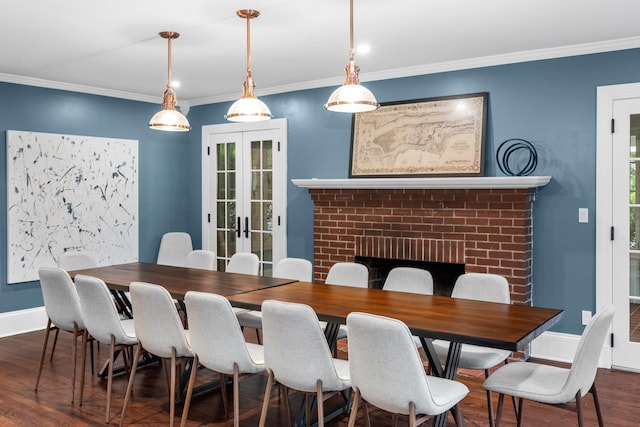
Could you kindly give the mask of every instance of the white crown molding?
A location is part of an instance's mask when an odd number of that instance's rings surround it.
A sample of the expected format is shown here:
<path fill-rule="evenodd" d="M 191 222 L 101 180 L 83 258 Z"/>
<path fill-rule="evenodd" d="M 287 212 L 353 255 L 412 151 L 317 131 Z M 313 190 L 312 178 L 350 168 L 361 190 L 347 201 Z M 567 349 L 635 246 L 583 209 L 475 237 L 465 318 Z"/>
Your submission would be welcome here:
<path fill-rule="evenodd" d="M 640 36 L 627 38 L 544 49 L 532 50 L 446 62 L 385 70 L 377 72 L 362 73 L 359 77 L 362 82 L 366 82 L 460 70 L 540 60 L 583 55 L 637 48 L 640 48 Z M 19 84 L 85 93 L 152 103 L 161 103 L 161 97 L 152 96 L 134 93 L 34 78 L 0 73 L 0 81 Z M 262 88 L 256 91 L 257 96 L 276 94 L 341 85 L 345 78 L 337 74 L 335 78 L 315 80 Z M 240 92 L 235 92 L 213 96 L 189 99 L 183 101 L 190 106 L 195 106 L 232 101 L 241 96 Z"/>

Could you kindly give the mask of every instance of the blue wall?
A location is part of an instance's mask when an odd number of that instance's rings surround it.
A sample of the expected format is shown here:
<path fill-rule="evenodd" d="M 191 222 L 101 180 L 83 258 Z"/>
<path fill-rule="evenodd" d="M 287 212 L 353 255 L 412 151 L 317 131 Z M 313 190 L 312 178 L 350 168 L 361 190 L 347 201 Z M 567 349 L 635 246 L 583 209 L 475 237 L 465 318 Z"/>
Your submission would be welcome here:
<path fill-rule="evenodd" d="M 43 305 L 42 296 L 38 283 L 34 282 L 6 285 L 7 245 L 6 167 L 6 130 L 15 130 L 130 139 L 139 140 L 139 256 L 141 261 L 155 261 L 162 232 L 173 230 L 187 230 L 188 206 L 189 195 L 183 191 L 187 186 L 187 134 L 160 132 L 148 129 L 147 124 L 151 116 L 160 109 L 159 105 L 63 91 L 4 83 L 0 83 L 0 166 L 0 246 L 0 313 Z"/>
<path fill-rule="evenodd" d="M 494 161 L 496 147 L 508 138 L 523 138 L 532 142 L 538 150 L 539 162 L 535 175 L 553 175 L 552 182 L 538 192 L 534 206 L 534 304 L 566 309 L 565 318 L 553 330 L 576 334 L 582 331 L 580 310 L 595 308 L 595 222 L 596 86 L 640 81 L 640 49 L 622 51 L 475 69 L 365 83 L 381 102 L 414 99 L 478 92 L 489 92 L 485 175 L 501 175 Z M 0 130 L 11 129 L 136 139 L 140 140 L 140 260 L 154 261 L 161 233 L 171 230 L 187 230 L 192 234 L 196 248 L 201 246 L 201 125 L 220 124 L 231 102 L 193 107 L 188 115 L 193 130 L 187 134 L 168 134 L 148 130 L 146 124 L 158 105 L 0 83 Z M 330 87 L 261 97 L 269 106 L 274 116 L 288 118 L 288 178 L 343 178 L 348 176 L 351 123 L 350 115 L 328 112 L 322 107 L 334 87 Z M 307 191 L 288 184 L 288 255 L 313 259 L 313 206 Z M 0 312 L 41 305 L 41 295 L 36 284 L 7 285 L 4 272 L 0 277 Z M 0 223 L 6 223 L 5 175 L 0 186 Z M 6 272 L 6 232 L 4 228 L 0 233 L 0 264 Z M 579 207 L 588 207 L 591 212 L 589 224 L 578 224 L 577 215 Z M 2 150 L 0 164 L 7 164 Z"/>

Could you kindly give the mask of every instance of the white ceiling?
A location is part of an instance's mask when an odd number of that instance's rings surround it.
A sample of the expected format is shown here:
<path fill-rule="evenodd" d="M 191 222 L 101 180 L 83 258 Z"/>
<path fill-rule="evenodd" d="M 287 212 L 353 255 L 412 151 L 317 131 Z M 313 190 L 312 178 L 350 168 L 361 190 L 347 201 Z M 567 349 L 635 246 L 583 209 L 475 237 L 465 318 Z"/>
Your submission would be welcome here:
<path fill-rule="evenodd" d="M 251 23 L 251 61 L 257 96 L 305 88 L 338 85 L 344 80 L 343 70 L 348 61 L 349 31 L 349 0 L 112 0 L 99 2 L 88 0 L 3 0 L 0 9 L 0 26 L 4 35 L 0 40 L 0 81 L 21 83 L 89 92 L 154 102 L 159 101 L 167 80 L 167 42 L 158 36 L 159 31 L 172 30 L 182 34 L 173 44 L 173 77 L 182 84 L 177 89 L 178 99 L 192 105 L 237 99 L 240 95 L 246 64 L 246 23 L 234 14 L 237 9 L 258 9 L 262 15 Z M 361 67 L 361 82 L 455 69 L 628 48 L 640 46 L 640 2 L 635 0 L 355 0 L 355 45 L 370 44 L 370 54 L 356 54 L 356 64 Z"/>

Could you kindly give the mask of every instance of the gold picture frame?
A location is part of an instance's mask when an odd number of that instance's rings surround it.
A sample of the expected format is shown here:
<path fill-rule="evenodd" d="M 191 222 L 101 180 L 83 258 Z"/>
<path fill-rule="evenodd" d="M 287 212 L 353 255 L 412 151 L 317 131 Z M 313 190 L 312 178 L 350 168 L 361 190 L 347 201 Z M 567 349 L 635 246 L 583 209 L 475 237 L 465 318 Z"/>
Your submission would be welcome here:
<path fill-rule="evenodd" d="M 378 109 L 368 112 L 354 114 L 352 121 L 352 140 L 349 177 L 377 177 L 482 176 L 484 172 L 484 154 L 488 92 L 477 93 L 426 99 L 381 103 Z"/>

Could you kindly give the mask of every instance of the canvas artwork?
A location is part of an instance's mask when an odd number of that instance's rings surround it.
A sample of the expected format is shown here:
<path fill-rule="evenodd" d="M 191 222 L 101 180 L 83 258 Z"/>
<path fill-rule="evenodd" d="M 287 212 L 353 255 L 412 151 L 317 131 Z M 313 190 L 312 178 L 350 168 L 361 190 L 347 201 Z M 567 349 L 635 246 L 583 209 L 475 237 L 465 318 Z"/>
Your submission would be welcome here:
<path fill-rule="evenodd" d="M 118 139 L 17 131 L 7 131 L 7 175 L 8 241 L 7 280 L 9 284 L 37 280 L 40 266 L 56 266 L 58 257 L 65 251 L 85 251 L 94 256 L 101 266 L 138 261 L 138 141 Z"/>

